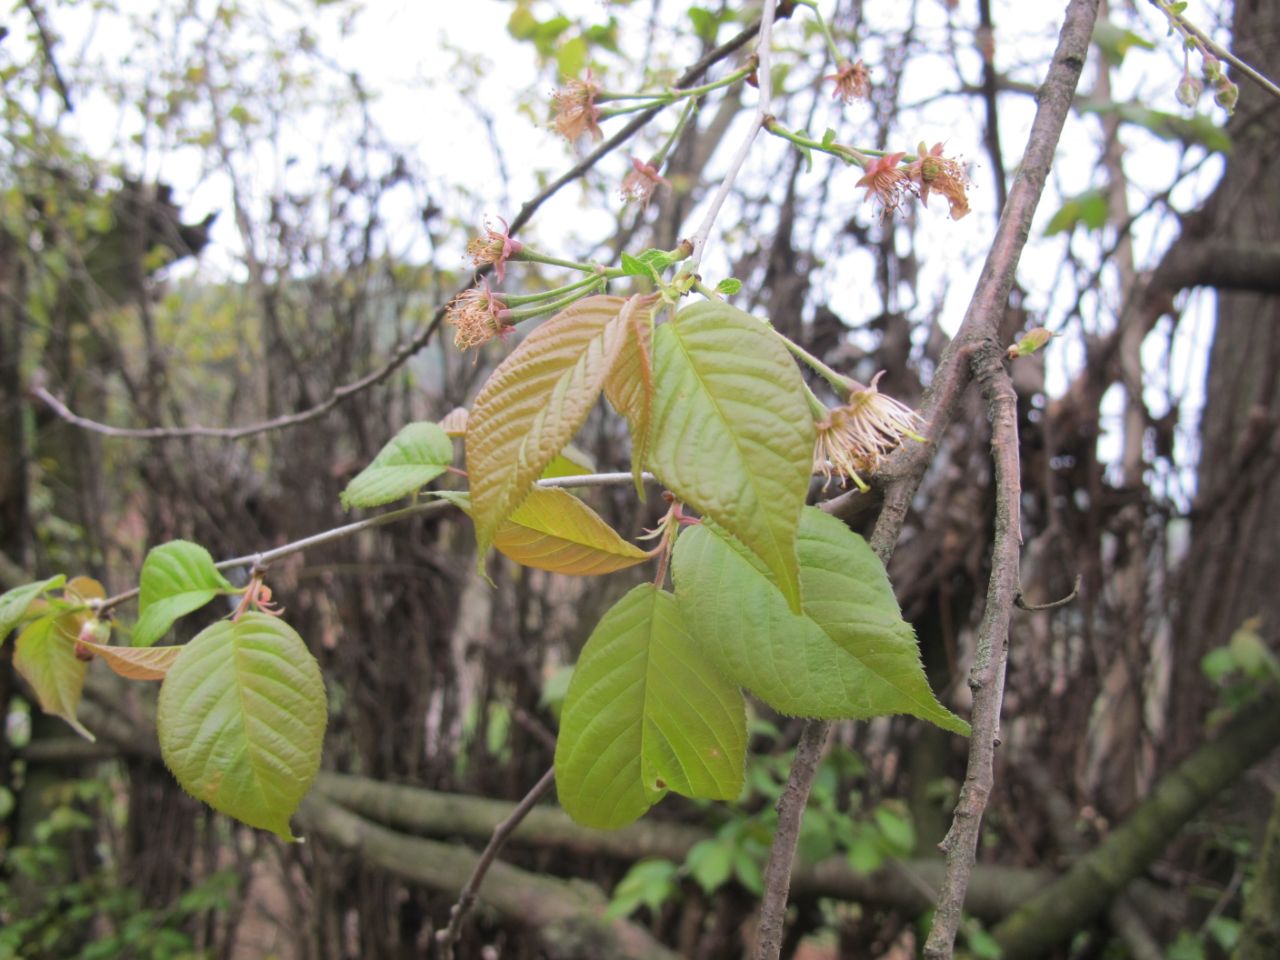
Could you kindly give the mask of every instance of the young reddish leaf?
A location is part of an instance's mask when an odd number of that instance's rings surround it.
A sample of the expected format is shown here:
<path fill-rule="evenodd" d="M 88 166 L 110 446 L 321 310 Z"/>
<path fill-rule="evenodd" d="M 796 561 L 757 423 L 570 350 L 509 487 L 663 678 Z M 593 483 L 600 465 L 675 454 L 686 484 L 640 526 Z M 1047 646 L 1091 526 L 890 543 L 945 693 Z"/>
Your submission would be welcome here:
<path fill-rule="evenodd" d="M 605 393 L 615 410 L 627 419 L 632 439 L 632 472 L 638 496 L 643 502 L 645 495 L 642 473 L 648 446 L 654 390 L 652 363 L 653 307 L 658 295 L 630 297 L 620 313 L 620 320 L 625 328 L 624 340 L 617 363 L 605 381 Z"/>
<path fill-rule="evenodd" d="M 469 412 L 465 407 L 456 407 L 437 422 L 450 438 L 465 437 Z"/>
<path fill-rule="evenodd" d="M 124 678 L 138 680 L 163 680 L 174 661 L 182 650 L 183 646 L 139 647 L 124 647 L 81 641 L 82 645 L 102 658 L 113 671 Z"/>
<path fill-rule="evenodd" d="M 746 741 L 745 707 L 741 692 L 698 653 L 673 595 L 644 583 L 630 591 L 605 614 L 584 647 L 565 698 L 555 759 L 557 791 L 562 806 L 578 823 L 607 830 L 633 822 L 669 790 L 694 798 L 735 799 L 743 784 Z"/>
<path fill-rule="evenodd" d="M 520 505 L 539 476 L 577 432 L 597 398 L 623 344 L 623 329 L 617 318 L 625 301 L 618 297 L 593 296 L 576 303 L 533 330 L 488 379 L 473 404 L 467 428 L 466 457 L 480 566 L 501 522 Z"/>
<path fill-rule="evenodd" d="M 249 825 L 273 831 L 284 839 L 292 839 L 288 821 L 318 773 L 327 712 L 326 698 L 320 668 L 297 633 L 280 619 L 250 611 L 235 622 L 221 621 L 204 630 L 183 647 L 161 686 L 157 710 L 157 729 L 163 759 L 182 787 L 196 798 Z"/>
<path fill-rule="evenodd" d="M 654 357 L 656 389 L 648 461 L 655 474 L 682 500 L 721 524 L 766 563 L 793 612 L 800 609 L 799 569 L 796 554 L 796 529 L 810 483 L 815 432 L 800 373 L 785 347 L 766 325 L 745 312 L 721 302 L 702 302 L 686 308 L 656 331 Z"/>
<path fill-rule="evenodd" d="M 563 490 L 535 488 L 524 501 L 496 531 L 494 545 L 499 551 L 522 565 L 570 575 L 601 575 L 632 566 L 648 559 L 648 554 L 622 538 L 596 513 L 582 501 Z"/>
<path fill-rule="evenodd" d="M 68 581 L 64 588 L 64 596 L 68 602 L 87 602 L 91 600 L 101 600 L 106 598 L 105 588 L 100 582 L 92 578 L 84 576 L 78 576 Z"/>
<path fill-rule="evenodd" d="M 82 692 L 88 664 L 76 656 L 74 648 L 82 624 L 86 618 L 81 614 L 65 614 L 61 616 L 48 616 L 32 621 L 17 637 L 13 660 L 15 669 L 24 677 L 35 693 L 41 709 L 46 713 L 61 717 L 82 736 L 91 741 L 96 739 L 79 721 L 76 715 Z"/>

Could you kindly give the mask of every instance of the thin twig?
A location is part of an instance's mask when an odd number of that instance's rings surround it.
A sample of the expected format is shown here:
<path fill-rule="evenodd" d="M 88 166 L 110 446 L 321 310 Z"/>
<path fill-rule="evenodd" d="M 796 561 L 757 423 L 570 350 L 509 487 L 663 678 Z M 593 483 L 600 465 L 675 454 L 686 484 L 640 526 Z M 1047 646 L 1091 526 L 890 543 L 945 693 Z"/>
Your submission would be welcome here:
<path fill-rule="evenodd" d="M 351 382 L 338 387 L 324 400 L 304 410 L 241 427 L 216 427 L 200 426 L 137 428 L 115 427 L 77 415 L 38 382 L 27 391 L 31 396 L 43 402 L 59 417 L 74 426 L 113 438 L 143 440 L 169 440 L 187 437 L 198 437 L 237 440 L 280 429 L 290 428 L 322 417 L 346 399 L 382 382 L 428 344 L 443 320 L 448 306 L 448 300 L 435 311 L 429 322 L 395 350 L 383 366 Z M 508 234 L 513 235 L 530 220 L 535 212 L 558 191 L 591 170 L 600 160 L 629 139 L 659 113 L 666 105 L 660 105 L 638 114 L 589 154 L 523 205 L 508 227 Z M 725 43 L 710 51 L 685 71 L 674 84 L 677 88 L 692 85 L 712 66 L 735 52 L 750 41 L 760 29 L 760 21 L 755 21 Z M 487 264 L 474 273 L 477 280 L 491 272 L 493 266 Z"/>
<path fill-rule="evenodd" d="M 550 789 L 554 782 L 554 768 L 548 769 L 514 809 L 511 814 L 495 827 L 492 836 L 476 864 L 456 903 L 451 907 L 449 925 L 436 934 L 442 960 L 452 960 L 454 946 L 460 935 L 462 922 L 474 904 L 480 887 L 488 870 L 508 838 L 540 800 Z"/>
<path fill-rule="evenodd" d="M 314 547 L 341 540 L 365 531 L 413 517 L 439 512 L 453 505 L 449 500 L 431 500 L 373 516 L 293 541 L 272 549 L 219 561 L 214 566 L 219 570 L 248 566 L 258 572 L 264 572 L 269 565 L 278 560 Z M 537 486 L 547 488 L 585 488 L 628 485 L 634 481 L 631 472 L 612 472 L 552 478 L 537 481 Z M 139 587 L 109 597 L 97 605 L 96 610 L 101 613 L 139 596 Z M 646 472 L 642 476 L 647 481 L 654 481 L 654 475 Z"/>
<path fill-rule="evenodd" d="M 759 30 L 757 79 L 759 94 L 756 111 L 749 128 L 732 159 L 699 227 L 691 238 L 693 270 L 700 261 L 715 221 L 729 193 L 759 131 L 771 118 L 771 40 L 776 4 L 776 0 L 765 0 Z"/>
<path fill-rule="evenodd" d="M 33 0 L 23 0 L 22 5 L 26 8 L 36 27 L 44 57 L 52 75 L 60 98 L 68 113 L 74 112 L 74 108 L 68 88 L 54 55 L 54 45 L 52 36 L 48 32 L 44 19 L 43 13 L 36 5 Z"/>
<path fill-rule="evenodd" d="M 792 867 L 800 833 L 801 816 L 782 818 L 783 809 L 804 811 L 813 782 L 824 755 L 832 727 L 830 723 L 809 721 L 802 729 L 787 785 L 778 801 L 779 820 L 764 878 L 764 887 L 756 936 L 754 960 L 776 960 L 780 955 L 785 929 L 786 908 L 790 887 Z"/>
<path fill-rule="evenodd" d="M 1018 263 L 1068 114 L 1089 47 L 1100 0 L 1070 0 L 1057 48 L 1039 95 L 1037 109 L 1025 151 L 972 298 L 961 327 L 943 355 L 922 406 L 928 442 L 903 445 L 886 463 L 881 474 L 886 480 L 884 504 L 869 543 L 886 566 L 900 536 L 910 504 L 946 430 L 958 412 L 961 397 L 972 376 L 971 362 L 982 347 L 999 350 L 1004 340 L 1000 329 Z M 798 828 L 805 807 L 791 798 L 807 797 L 814 772 L 792 767 L 787 789 L 778 804 L 778 827 L 765 876 L 789 877 L 794 851 L 781 849 L 778 839 Z M 806 722 L 806 735 L 811 739 L 826 737 L 830 722 L 813 720 Z M 762 914 L 761 927 L 782 921 Z M 773 960 L 777 957 L 758 953 L 757 960 Z M 967 872 L 961 879 L 961 896 L 968 881 Z M 784 861 L 777 869 L 774 860 Z"/>
<path fill-rule="evenodd" d="M 992 424 L 992 454 L 995 468 L 996 514 L 992 560 L 985 610 L 978 634 L 975 656 L 968 682 L 973 693 L 972 730 L 966 776 L 948 833 L 940 845 L 946 856 L 947 868 L 931 930 L 924 949 L 925 960 L 951 960 L 956 934 L 963 919 L 963 905 L 975 859 L 980 827 L 994 780 L 994 752 L 1000 741 L 999 728 L 1008 650 L 1008 629 L 1019 581 L 1021 483 L 1017 428 L 1016 391 L 997 351 L 989 348 L 975 359 L 975 374 L 982 386 Z"/>
<path fill-rule="evenodd" d="M 1055 609 L 1067 605 L 1078 597 L 1082 581 L 1082 575 L 1077 574 L 1071 592 L 1060 599 L 1040 604 L 1030 604 L 1026 602 L 1020 588 L 1015 598 L 1015 604 L 1019 609 L 1029 612 L 1037 612 Z"/>

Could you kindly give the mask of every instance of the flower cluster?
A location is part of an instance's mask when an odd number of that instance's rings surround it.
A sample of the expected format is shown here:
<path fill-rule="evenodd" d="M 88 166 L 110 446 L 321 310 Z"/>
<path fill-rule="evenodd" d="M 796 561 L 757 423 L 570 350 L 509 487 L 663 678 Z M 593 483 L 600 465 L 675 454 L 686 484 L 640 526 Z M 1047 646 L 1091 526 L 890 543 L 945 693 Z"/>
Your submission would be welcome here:
<path fill-rule="evenodd" d="M 837 73 L 823 79 L 836 81 L 832 99 L 839 99 L 847 104 L 859 99 L 868 100 L 871 88 L 869 72 L 860 58 L 855 64 L 845 59 L 839 63 Z"/>
<path fill-rule="evenodd" d="M 875 376 L 868 387 L 855 386 L 844 405 L 829 411 L 826 419 L 816 425 L 818 433 L 814 456 L 814 472 L 823 475 L 826 485 L 837 475 L 850 478 L 862 491 L 868 489 L 860 474 L 874 470 L 881 458 L 896 449 L 905 437 L 924 442 L 918 431 L 923 428 L 924 422 L 918 413 L 900 402 L 879 392 L 876 386 L 884 371 Z"/>
<path fill-rule="evenodd" d="M 950 214 L 953 220 L 959 220 L 970 211 L 966 193 L 968 178 L 963 166 L 958 161 L 942 156 L 943 144 L 937 143 L 928 150 L 922 141 L 919 145 L 917 159 L 906 167 L 906 174 L 914 185 L 921 199 L 926 205 L 932 190 L 946 197 L 950 207 Z"/>
<path fill-rule="evenodd" d="M 599 126 L 600 110 L 594 102 L 601 89 L 593 80 L 589 70 L 585 80 L 572 79 L 563 90 L 556 91 L 553 96 L 556 106 L 554 121 L 557 130 L 573 144 L 584 134 L 589 134 L 596 142 L 602 138 L 602 132 Z"/>
<path fill-rule="evenodd" d="M 494 294 L 484 282 L 478 287 L 466 290 L 451 301 L 446 310 L 444 321 L 455 328 L 454 344 L 458 349 L 465 350 L 485 343 L 508 332 L 510 312 L 499 294 Z"/>
<path fill-rule="evenodd" d="M 855 185 L 867 190 L 867 197 L 875 199 L 880 207 L 882 219 L 890 216 L 900 207 L 907 194 L 913 194 L 927 204 L 931 192 L 940 194 L 948 200 L 951 218 L 958 221 L 970 211 L 967 195 L 968 176 L 962 164 L 956 160 L 942 155 L 943 144 L 937 143 L 930 149 L 921 142 L 916 160 L 903 167 L 899 165 L 906 153 L 899 152 L 877 157 L 866 164 L 863 177 Z"/>

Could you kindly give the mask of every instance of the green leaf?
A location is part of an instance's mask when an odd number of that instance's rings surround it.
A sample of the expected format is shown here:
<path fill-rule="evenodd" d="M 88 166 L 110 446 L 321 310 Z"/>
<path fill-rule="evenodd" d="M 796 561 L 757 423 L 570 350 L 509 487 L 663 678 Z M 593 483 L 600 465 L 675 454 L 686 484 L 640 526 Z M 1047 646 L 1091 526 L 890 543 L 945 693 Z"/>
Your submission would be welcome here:
<path fill-rule="evenodd" d="M 584 452 L 570 444 L 560 453 L 556 455 L 540 476 L 541 480 L 562 477 L 587 475 L 595 472 L 595 467 L 590 457 Z"/>
<path fill-rule="evenodd" d="M 251 611 L 235 622 L 222 621 L 209 627 L 184 646 L 161 686 L 157 711 L 157 727 L 163 759 L 183 788 L 215 809 L 255 827 L 271 830 L 284 839 L 292 839 L 288 822 L 318 772 L 327 713 L 325 693 L 320 668 L 297 633 L 281 620 Z"/>
<path fill-rule="evenodd" d="M 622 879 L 614 891 L 611 903 L 605 914 L 606 919 L 615 919 L 628 916 L 641 906 L 646 906 L 652 911 L 657 911 L 665 901 L 676 893 L 678 868 L 673 862 L 663 859 L 646 859 L 635 864 Z"/>
<path fill-rule="evenodd" d="M 718 283 L 715 288 L 715 292 L 724 296 L 731 296 L 740 292 L 742 286 L 742 282 L 735 278 L 726 278 Z"/>
<path fill-rule="evenodd" d="M 35 693 L 41 709 L 46 713 L 61 717 L 82 736 L 91 741 L 96 739 L 79 721 L 76 715 L 84 684 L 88 663 L 75 655 L 75 645 L 84 617 L 78 613 L 42 617 L 29 624 L 17 637 L 13 658 L 14 668 L 24 677 Z"/>
<path fill-rule="evenodd" d="M 792 610 L 800 611 L 799 578 L 795 544 L 796 528 L 810 483 L 815 431 L 799 370 L 776 335 L 756 318 L 725 303 L 702 302 L 682 310 L 672 322 L 660 326 L 655 335 L 654 362 L 656 388 L 648 462 L 656 475 L 681 500 L 714 519 L 760 557 L 777 580 Z"/>
<path fill-rule="evenodd" d="M 343 508 L 380 506 L 408 496 L 446 471 L 453 458 L 453 446 L 446 429 L 434 422 L 415 422 L 404 427 L 379 452 L 371 463 L 352 479 L 340 496 Z"/>
<path fill-rule="evenodd" d="M 620 264 L 624 276 L 636 276 L 651 277 L 651 270 L 646 264 L 624 251 L 620 256 Z"/>
<path fill-rule="evenodd" d="M 565 574 L 584 576 L 602 575 L 633 566 L 650 558 L 646 552 L 620 537 L 595 511 L 566 491 L 557 489 L 534 489 L 510 517 L 500 525 L 495 534 L 494 545 L 500 552 L 522 565 Z"/>
<path fill-rule="evenodd" d="M 687 13 L 693 25 L 695 36 L 704 43 L 710 46 L 715 44 L 719 26 L 719 18 L 708 9 L 698 6 L 693 6 L 688 9 Z"/>
<path fill-rule="evenodd" d="M 873 812 L 873 818 L 889 850 L 897 857 L 906 857 L 914 851 L 916 839 L 914 828 L 909 816 L 884 805 L 880 805 Z"/>
<path fill-rule="evenodd" d="M 481 566 L 499 525 L 520 505 L 539 476 L 577 432 L 597 398 L 623 344 L 623 327 L 616 319 L 625 301 L 619 297 L 595 296 L 581 300 L 539 326 L 502 362 L 482 387 L 472 407 L 467 428 L 466 459 L 471 488 L 471 512 L 478 544 L 477 562 Z"/>
<path fill-rule="evenodd" d="M 1136 47 L 1140 49 L 1152 50 L 1156 47 L 1151 41 L 1106 19 L 1098 19 L 1094 25 L 1093 40 L 1109 64 L 1119 66 L 1130 49 Z"/>
<path fill-rule="evenodd" d="M 741 693 L 696 652 L 672 595 L 647 583 L 631 590 L 604 615 L 584 647 L 564 703 L 555 759 L 557 790 L 562 807 L 580 824 L 605 829 L 621 827 L 637 819 L 670 789 L 690 797 L 734 800 L 742 789 L 746 743 L 745 706 Z"/>
<path fill-rule="evenodd" d="M 1100 229 L 1106 224 L 1109 208 L 1109 203 L 1106 193 L 1100 189 L 1091 189 L 1066 200 L 1061 208 L 1053 215 L 1044 231 L 1044 236 L 1052 236 L 1062 232 L 1068 232 L 1080 223 L 1092 230 Z"/>
<path fill-rule="evenodd" d="M 61 587 L 66 581 L 66 576 L 60 574 L 48 579 L 16 587 L 0 595 L 0 644 L 1 646 L 12 629 L 25 619 L 27 611 L 31 604 L 40 594 Z"/>
<path fill-rule="evenodd" d="M 733 870 L 734 846 L 725 840 L 709 838 L 698 842 L 689 851 L 686 858 L 686 865 L 690 874 L 706 893 L 711 894 L 729 880 Z"/>
<path fill-rule="evenodd" d="M 1151 109 L 1139 103 L 1125 102 L 1106 102 L 1101 103 L 1083 104 L 1080 108 L 1081 112 L 1116 116 L 1124 122 L 1141 126 L 1156 136 L 1167 141 L 1200 144 L 1212 151 L 1231 152 L 1231 139 L 1208 114 L 1194 114 L 1190 117 Z"/>
<path fill-rule="evenodd" d="M 624 338 L 617 361 L 605 381 L 605 394 L 615 410 L 627 420 L 632 442 L 631 456 L 633 480 L 639 499 L 644 502 L 645 490 L 642 476 L 650 435 L 654 391 L 652 347 L 654 328 L 653 306 L 657 299 L 656 295 L 629 298 L 619 314 L 619 320 L 624 326 Z"/>
<path fill-rule="evenodd" d="M 561 44 L 556 53 L 557 67 L 561 76 L 566 79 L 576 77 L 586 64 L 588 55 L 588 44 L 586 39 L 580 35 L 572 38 Z"/>
<path fill-rule="evenodd" d="M 211 556 L 202 546 L 178 539 L 152 549 L 144 560 L 140 579 L 139 618 L 133 632 L 133 645 L 141 647 L 151 646 L 169 630 L 177 619 L 205 605 L 221 592 L 234 590 L 234 586 L 219 573 Z"/>
<path fill-rule="evenodd" d="M 836 519 L 813 507 L 805 508 L 800 521 L 798 548 L 804 601 L 803 614 L 791 613 L 773 578 L 744 549 L 708 524 L 689 528 L 678 537 L 672 562 L 677 596 L 699 649 L 727 676 L 784 714 L 828 718 L 863 718 L 902 713 L 914 715 L 957 733 L 968 735 L 969 726 L 938 703 L 927 683 L 912 628 L 903 620 L 883 567 L 864 540 Z"/>

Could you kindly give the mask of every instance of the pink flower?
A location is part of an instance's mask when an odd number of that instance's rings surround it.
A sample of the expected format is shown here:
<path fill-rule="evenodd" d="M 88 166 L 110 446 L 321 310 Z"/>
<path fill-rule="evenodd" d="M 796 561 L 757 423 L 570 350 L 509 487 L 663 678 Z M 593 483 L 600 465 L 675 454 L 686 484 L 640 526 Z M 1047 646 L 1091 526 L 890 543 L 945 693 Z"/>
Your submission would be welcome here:
<path fill-rule="evenodd" d="M 626 176 L 621 186 L 620 192 L 625 202 L 639 201 L 644 209 L 659 185 L 671 186 L 670 182 L 659 174 L 658 170 L 650 163 L 646 163 L 633 156 L 631 162 L 634 170 Z"/>
<path fill-rule="evenodd" d="M 898 152 L 873 159 L 865 168 L 864 175 L 855 186 L 866 188 L 868 198 L 874 197 L 880 203 L 883 218 L 887 218 L 900 204 L 910 181 L 905 172 L 897 166 L 906 153 Z"/>
<path fill-rule="evenodd" d="M 917 159 L 906 167 L 907 176 L 917 188 L 922 202 L 927 203 L 931 191 L 935 191 L 948 199 L 952 220 L 959 220 L 969 212 L 966 190 L 968 179 L 963 166 L 956 160 L 942 156 L 943 144 L 938 143 L 928 150 L 922 141 L 919 145 Z"/>
<path fill-rule="evenodd" d="M 506 322 L 510 315 L 500 295 L 492 292 L 486 283 L 481 282 L 481 286 L 464 291 L 451 302 L 446 311 L 445 322 L 456 328 L 454 341 L 457 348 L 462 350 L 481 345 L 500 335 L 505 335 L 510 329 Z"/>
<path fill-rule="evenodd" d="M 835 80 L 833 99 L 840 99 L 847 104 L 859 99 L 868 99 L 871 88 L 868 71 L 861 59 L 855 63 L 845 60 L 839 62 L 837 74 L 826 76 L 823 80 Z"/>
<path fill-rule="evenodd" d="M 601 89 L 592 79 L 589 69 L 585 80 L 571 80 L 564 89 L 555 92 L 556 113 L 554 122 L 559 132 L 573 144 L 585 133 L 589 133 L 593 140 L 599 141 L 603 136 L 599 126 L 600 109 L 595 105 L 595 98 Z"/>
<path fill-rule="evenodd" d="M 508 223 L 502 219 L 503 231 L 499 233 L 486 223 L 486 236 L 473 238 L 467 245 L 467 251 L 476 267 L 492 263 L 499 282 L 505 281 L 505 263 L 522 250 L 523 245 L 509 236 Z"/>

